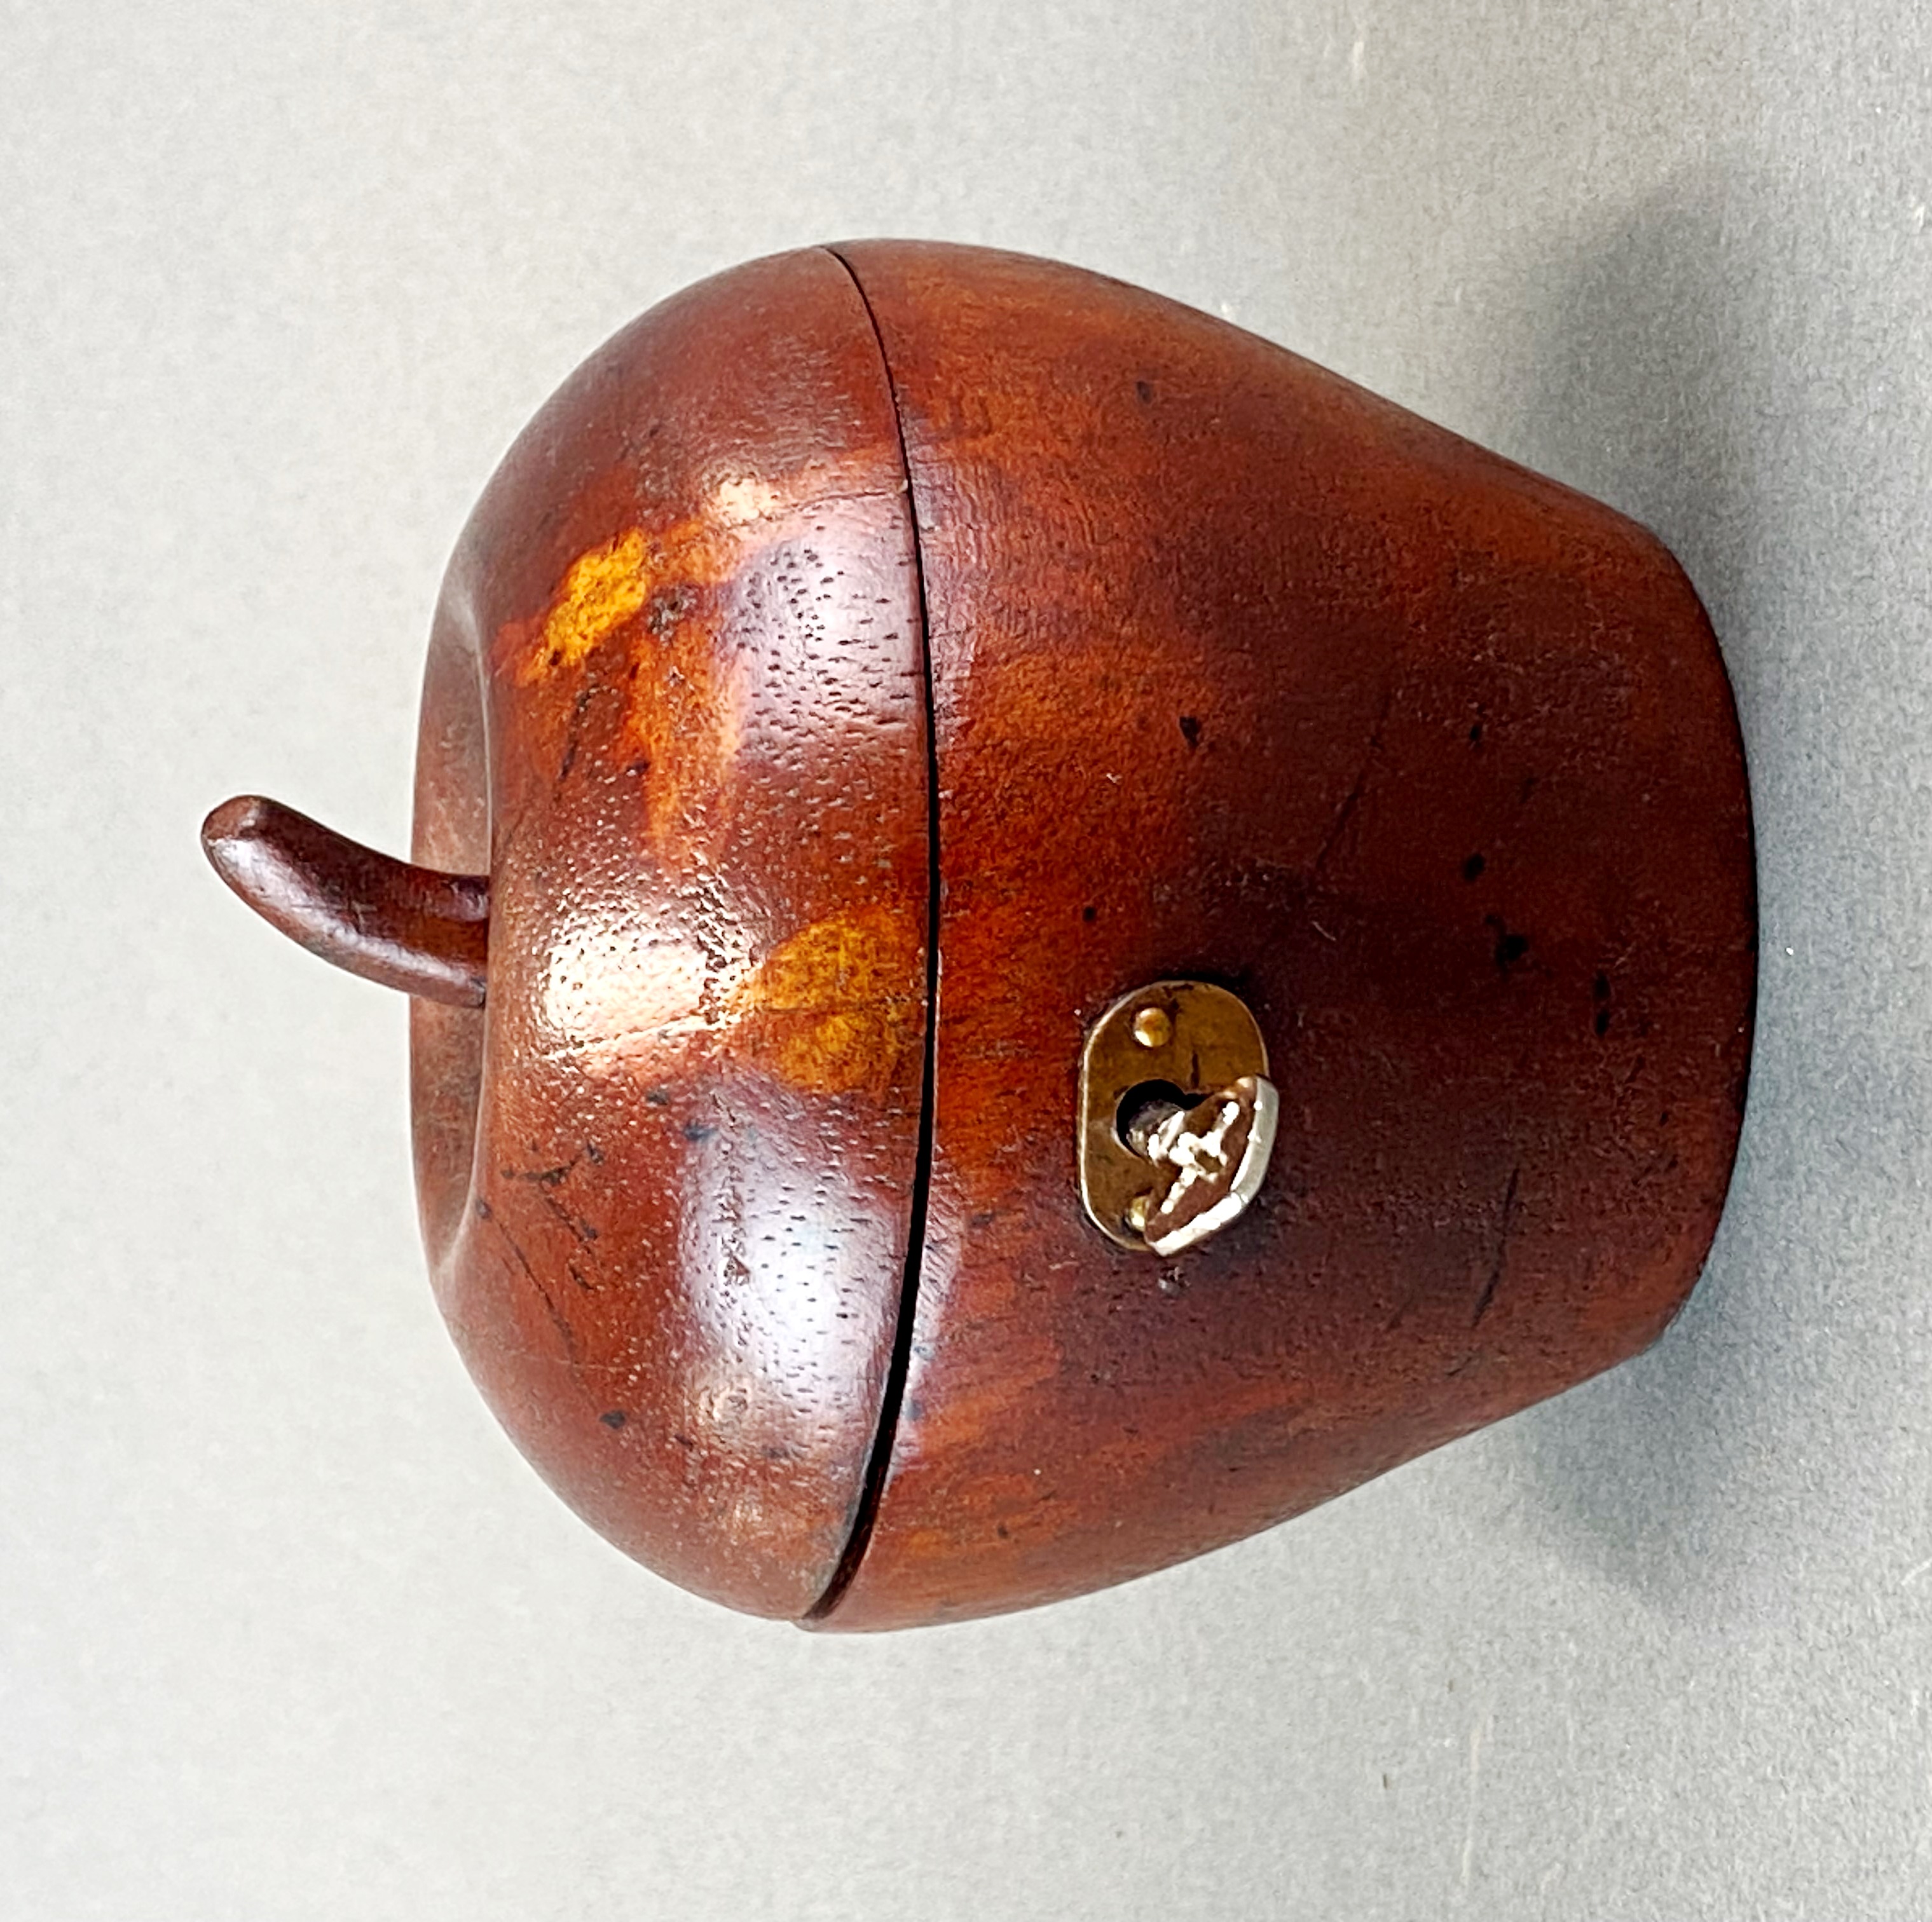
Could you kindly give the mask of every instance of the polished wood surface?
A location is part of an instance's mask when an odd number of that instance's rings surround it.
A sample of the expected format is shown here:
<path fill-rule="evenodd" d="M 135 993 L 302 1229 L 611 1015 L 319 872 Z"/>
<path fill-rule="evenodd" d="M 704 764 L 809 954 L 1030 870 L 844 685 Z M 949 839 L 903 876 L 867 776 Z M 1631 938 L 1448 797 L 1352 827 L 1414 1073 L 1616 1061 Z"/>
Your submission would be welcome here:
<path fill-rule="evenodd" d="M 440 1300 L 470 1367 L 518 1443 L 572 1504 L 620 1546 L 690 1588 L 757 1613 L 802 1615 L 830 1584 L 856 1517 L 890 1363 L 917 1169 L 928 961 L 928 766 L 917 579 L 896 424 L 877 343 L 848 274 L 829 253 L 813 250 L 735 270 L 658 307 L 592 357 L 519 439 L 479 505 L 452 563 L 432 637 L 419 750 L 416 859 L 436 868 L 488 865 L 492 890 L 489 1002 L 481 1014 L 417 1003 L 413 1040 L 420 1195 Z"/>
<path fill-rule="evenodd" d="M 1609 510 L 1502 461 L 1250 334 L 1151 295 L 1051 263 L 956 247 L 874 243 L 844 247 L 881 332 L 910 457 L 934 661 L 942 906 L 931 1207 L 902 1415 L 867 1556 L 826 1627 L 877 1629 L 1024 1606 L 1124 1579 L 1246 1535 L 1610 1365 L 1652 1340 L 1693 1285 L 1717 1223 L 1738 1134 L 1748 1051 L 1755 939 L 1748 798 L 1729 688 L 1706 619 L 1680 571 L 1654 538 Z M 1071 1123 L 1084 1033 L 1136 983 L 1177 976 L 1223 982 L 1260 1018 L 1282 1104 L 1274 1167 L 1246 1216 L 1166 1267 L 1107 1243 L 1081 1215 Z"/>

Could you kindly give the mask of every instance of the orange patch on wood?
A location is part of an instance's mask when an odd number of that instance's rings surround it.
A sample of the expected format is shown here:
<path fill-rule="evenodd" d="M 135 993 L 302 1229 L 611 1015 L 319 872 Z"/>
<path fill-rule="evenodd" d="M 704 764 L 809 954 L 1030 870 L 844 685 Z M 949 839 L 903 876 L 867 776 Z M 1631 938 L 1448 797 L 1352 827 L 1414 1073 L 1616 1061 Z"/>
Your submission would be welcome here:
<path fill-rule="evenodd" d="M 641 529 L 634 529 L 584 554 L 573 562 L 535 635 L 534 644 L 518 669 L 518 683 L 526 685 L 558 667 L 575 666 L 594 648 L 643 610 L 652 589 L 646 564 L 646 538 Z M 513 623 L 520 639 L 527 634 L 530 623 Z"/>
<path fill-rule="evenodd" d="M 605 643 L 626 636 L 626 732 L 648 770 L 644 805 L 646 838 L 655 848 L 704 829 L 705 818 L 730 791 L 742 735 L 748 661 L 722 631 L 719 590 L 754 559 L 801 533 L 800 516 L 838 482 L 832 471 L 808 468 L 777 484 L 758 479 L 727 479 L 711 487 L 694 511 L 658 527 L 633 526 L 580 554 L 572 564 L 542 616 L 505 623 L 495 636 L 494 656 L 524 686 L 586 664 Z M 560 702 L 556 709 L 560 731 L 570 711 Z"/>
<path fill-rule="evenodd" d="M 794 1085 L 820 1094 L 862 1091 L 880 1097 L 895 1083 L 903 1056 L 918 1040 L 924 958 L 920 932 L 907 915 L 884 905 L 873 905 L 814 922 L 788 939 L 757 965 L 731 998 L 730 1012 L 740 1024 L 745 1052 L 762 1066 Z"/>
<path fill-rule="evenodd" d="M 500 658 L 522 656 L 517 666 L 518 680 L 526 685 L 557 669 L 578 665 L 595 649 L 650 609 L 661 636 L 679 627 L 695 606 L 698 590 L 716 586 L 734 575 L 749 553 L 775 544 L 791 530 L 794 510 L 807 502 L 824 477 L 802 472 L 784 487 L 742 478 L 719 482 L 694 511 L 655 529 L 639 526 L 621 531 L 574 560 L 542 617 L 509 622 L 497 634 Z"/>

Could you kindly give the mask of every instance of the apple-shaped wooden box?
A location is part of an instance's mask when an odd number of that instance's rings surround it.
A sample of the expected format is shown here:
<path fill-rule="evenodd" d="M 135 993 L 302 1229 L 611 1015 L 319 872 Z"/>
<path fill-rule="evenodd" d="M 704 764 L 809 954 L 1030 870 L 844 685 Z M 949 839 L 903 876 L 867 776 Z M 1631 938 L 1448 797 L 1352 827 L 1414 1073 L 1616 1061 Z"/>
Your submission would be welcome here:
<path fill-rule="evenodd" d="M 372 854 L 269 802 L 230 802 L 205 832 L 226 877 L 311 947 L 412 991 L 416 1177 L 437 1299 L 471 1370 L 519 1447 L 593 1526 L 664 1576 L 737 1609 L 843 1630 L 937 1623 L 1073 1596 L 1231 1542 L 1599 1371 L 1648 1344 L 1693 1286 L 1718 1220 L 1741 1123 L 1755 973 L 1749 800 L 1731 695 L 1708 622 L 1678 567 L 1646 531 L 1232 325 L 1087 271 L 968 247 L 876 242 L 788 253 L 722 274 L 656 307 L 592 357 L 514 445 L 462 537 L 434 620 L 420 733 L 414 867 Z M 1146 1210 L 1177 1176 L 1126 1111 L 1150 1093 L 1184 1110 L 1214 1231 L 1163 1254 Z M 1245 1173 L 1222 1167 L 1240 1087 Z"/>

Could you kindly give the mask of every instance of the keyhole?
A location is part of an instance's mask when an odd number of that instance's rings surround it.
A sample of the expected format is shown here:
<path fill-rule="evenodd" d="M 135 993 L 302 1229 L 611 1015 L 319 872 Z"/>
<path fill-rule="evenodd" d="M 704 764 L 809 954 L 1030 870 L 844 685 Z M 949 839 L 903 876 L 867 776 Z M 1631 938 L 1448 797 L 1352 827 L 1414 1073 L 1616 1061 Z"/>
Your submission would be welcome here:
<path fill-rule="evenodd" d="M 1123 1144 L 1142 1159 L 1148 1159 L 1148 1141 L 1152 1134 L 1168 1117 L 1194 1106 L 1200 1097 L 1189 1095 L 1171 1081 L 1150 1081 L 1136 1084 L 1124 1093 L 1116 1109 L 1115 1132 Z"/>

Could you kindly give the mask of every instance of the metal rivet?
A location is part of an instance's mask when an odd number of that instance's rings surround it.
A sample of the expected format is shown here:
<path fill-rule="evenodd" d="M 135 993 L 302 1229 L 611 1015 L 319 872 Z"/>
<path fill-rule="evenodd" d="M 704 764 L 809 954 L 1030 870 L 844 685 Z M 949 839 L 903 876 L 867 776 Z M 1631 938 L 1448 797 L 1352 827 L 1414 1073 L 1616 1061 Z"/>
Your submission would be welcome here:
<path fill-rule="evenodd" d="M 1144 1048 L 1156 1049 L 1166 1046 L 1172 1036 L 1172 1022 L 1166 1011 L 1157 1006 L 1150 1006 L 1142 1009 L 1136 1015 L 1131 1027 L 1135 1039 Z"/>

